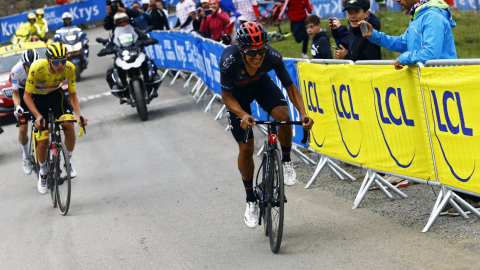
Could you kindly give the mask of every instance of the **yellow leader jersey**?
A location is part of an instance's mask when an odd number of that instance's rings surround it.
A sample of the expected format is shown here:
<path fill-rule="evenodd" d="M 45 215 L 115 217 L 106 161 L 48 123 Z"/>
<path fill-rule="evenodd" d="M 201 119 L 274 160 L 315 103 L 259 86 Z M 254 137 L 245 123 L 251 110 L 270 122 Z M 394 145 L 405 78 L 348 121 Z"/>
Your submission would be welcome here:
<path fill-rule="evenodd" d="M 61 83 L 66 79 L 68 80 L 68 88 L 70 93 L 76 92 L 76 79 L 75 66 L 68 60 L 62 73 L 56 74 L 51 74 L 48 70 L 48 59 L 41 59 L 36 61 L 31 65 L 28 76 L 25 88 L 25 91 L 35 94 L 45 95 L 61 87 Z"/>

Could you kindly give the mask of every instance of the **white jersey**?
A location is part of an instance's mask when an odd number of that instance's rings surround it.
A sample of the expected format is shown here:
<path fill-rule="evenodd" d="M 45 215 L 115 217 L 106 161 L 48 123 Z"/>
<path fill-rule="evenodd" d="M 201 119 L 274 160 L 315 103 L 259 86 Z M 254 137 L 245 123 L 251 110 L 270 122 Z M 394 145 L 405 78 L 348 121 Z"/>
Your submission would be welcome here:
<path fill-rule="evenodd" d="M 240 21 L 254 21 L 257 19 L 256 18 L 253 6 L 258 5 L 256 1 L 257 0 L 233 0 L 233 2 L 236 8 L 237 12 L 241 14 L 241 16 L 237 18 Z"/>
<path fill-rule="evenodd" d="M 19 88 L 23 88 L 24 90 L 28 75 L 26 72 L 22 61 L 20 61 L 12 68 L 11 73 L 12 89 L 15 90 L 19 90 Z"/>

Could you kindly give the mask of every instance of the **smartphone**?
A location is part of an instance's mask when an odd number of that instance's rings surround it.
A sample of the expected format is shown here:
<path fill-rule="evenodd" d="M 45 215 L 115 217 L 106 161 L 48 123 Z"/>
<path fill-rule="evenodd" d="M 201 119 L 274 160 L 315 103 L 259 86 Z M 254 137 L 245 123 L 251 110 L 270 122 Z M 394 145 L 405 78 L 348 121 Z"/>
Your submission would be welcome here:
<path fill-rule="evenodd" d="M 368 28 L 366 24 L 366 22 L 365 22 L 360 25 L 360 29 L 362 33 L 362 35 L 364 35 L 368 33 Z"/>
<path fill-rule="evenodd" d="M 332 46 L 333 49 L 337 50 L 341 50 L 341 49 L 335 46 Z"/>
<path fill-rule="evenodd" d="M 204 9 L 205 14 L 208 15 L 212 14 L 212 10 L 210 9 Z"/>

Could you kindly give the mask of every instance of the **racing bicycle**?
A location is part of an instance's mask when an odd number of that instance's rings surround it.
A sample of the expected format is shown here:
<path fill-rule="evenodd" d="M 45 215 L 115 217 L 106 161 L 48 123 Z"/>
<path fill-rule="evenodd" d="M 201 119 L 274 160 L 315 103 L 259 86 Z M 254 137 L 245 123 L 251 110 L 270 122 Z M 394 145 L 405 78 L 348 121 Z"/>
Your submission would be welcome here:
<path fill-rule="evenodd" d="M 49 108 L 49 123 L 54 123 L 47 128 L 43 128 L 42 130 L 48 130 L 49 140 L 50 144 L 48 148 L 47 161 L 47 186 L 50 191 L 52 207 L 57 207 L 62 215 L 67 215 L 70 206 L 71 186 L 70 164 L 66 150 L 61 138 L 61 124 L 71 122 L 78 122 L 72 114 L 64 114 L 57 120 L 56 120 L 53 112 Z M 80 138 L 86 132 L 85 127 L 81 127 L 80 133 L 78 135 Z M 84 118 L 80 115 L 80 122 L 84 124 Z M 40 123 L 43 127 L 44 118 L 40 119 Z"/>
<path fill-rule="evenodd" d="M 37 141 L 35 137 L 35 131 L 34 127 L 33 120 L 32 121 L 28 150 L 30 161 L 31 166 L 33 171 L 35 172 L 36 178 L 38 181 L 39 166 L 38 161 L 36 158 L 35 152 L 36 146 Z M 22 125 L 28 125 L 27 117 L 24 116 L 30 116 L 30 112 L 23 112 L 23 114 L 21 118 L 17 118 L 17 122 L 16 127 L 18 127 Z"/>
<path fill-rule="evenodd" d="M 264 231 L 265 235 L 269 237 L 271 250 L 275 253 L 279 251 L 282 239 L 283 231 L 284 209 L 284 205 L 287 201 L 285 196 L 283 167 L 282 165 L 280 151 L 277 144 L 277 127 L 280 125 L 302 125 L 302 121 L 270 121 L 270 115 L 267 116 L 268 121 L 255 121 L 256 124 L 263 124 L 267 125 L 268 131 L 268 142 L 264 141 L 264 151 L 261 164 L 258 170 L 255 182 L 254 192 L 259 204 L 259 224 L 260 226 L 263 218 Z M 309 134 L 308 127 L 304 132 L 302 143 L 307 143 Z M 248 140 L 248 135 L 250 131 L 249 126 L 242 141 L 246 143 Z M 259 182 L 259 176 L 261 170 L 262 176 Z M 248 121 L 252 124 L 252 118 Z M 308 118 L 305 122 L 308 123 Z"/>

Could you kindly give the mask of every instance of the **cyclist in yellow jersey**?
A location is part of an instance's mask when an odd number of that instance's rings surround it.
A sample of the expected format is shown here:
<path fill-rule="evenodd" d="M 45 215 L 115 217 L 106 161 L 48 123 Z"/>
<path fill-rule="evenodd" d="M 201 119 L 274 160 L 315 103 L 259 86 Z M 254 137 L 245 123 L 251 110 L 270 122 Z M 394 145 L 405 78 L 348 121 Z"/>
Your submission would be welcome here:
<path fill-rule="evenodd" d="M 47 59 L 38 60 L 31 65 L 28 76 L 25 88 L 24 100 L 35 120 L 34 124 L 37 131 L 44 127 L 48 127 L 48 114 L 50 108 L 57 119 L 64 114 L 72 114 L 74 111 L 78 119 L 81 115 L 78 99 L 76 94 L 75 71 L 75 67 L 71 62 L 67 61 L 66 48 L 62 43 L 53 43 L 47 48 L 46 53 Z M 38 189 L 40 193 L 45 194 L 48 190 L 46 183 L 47 177 L 46 161 L 47 157 L 48 140 L 48 136 L 39 136 L 36 151 L 37 158 L 40 165 L 40 170 L 38 184 Z M 65 135 L 65 145 L 67 149 L 70 163 L 76 140 L 73 123 L 64 123 L 62 125 Z M 61 84 L 66 78 L 68 80 L 69 94 L 69 98 L 65 97 Z M 76 177 L 76 172 L 71 165 L 71 178 Z M 87 126 L 87 120 L 85 117 L 82 126 Z M 44 119 L 42 126 L 41 119 Z"/>

